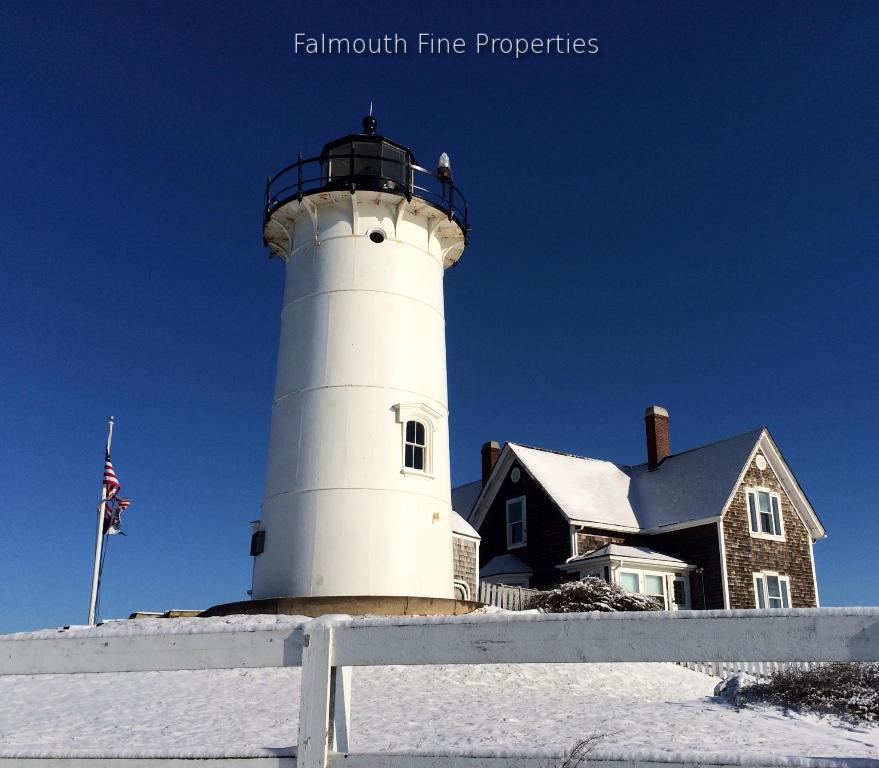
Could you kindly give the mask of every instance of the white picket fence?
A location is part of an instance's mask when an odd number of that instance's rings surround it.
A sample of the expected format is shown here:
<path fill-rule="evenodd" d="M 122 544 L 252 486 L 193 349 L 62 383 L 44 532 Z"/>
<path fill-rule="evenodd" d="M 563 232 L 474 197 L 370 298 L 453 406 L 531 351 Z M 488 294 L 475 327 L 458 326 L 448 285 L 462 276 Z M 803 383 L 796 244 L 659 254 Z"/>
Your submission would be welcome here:
<path fill-rule="evenodd" d="M 688 662 L 678 662 L 681 666 L 710 675 L 722 678 L 739 672 L 743 672 L 757 678 L 769 678 L 775 672 L 781 669 L 808 669 L 828 663 L 824 662 L 801 661 L 795 662 L 761 661 L 719 661 L 697 662 L 690 661 Z"/>
<path fill-rule="evenodd" d="M 508 610 L 515 611 L 525 610 L 531 595 L 535 594 L 538 590 L 521 587 L 479 582 L 479 601 L 494 606 Z"/>
<path fill-rule="evenodd" d="M 240 630 L 189 634 L 71 635 L 37 639 L 0 638 L 0 675 L 21 674 L 213 669 L 302 666 L 297 757 L 198 760 L 199 767 L 222 766 L 322 768 L 340 766 L 358 768 L 559 768 L 562 751 L 555 755 L 459 752 L 349 753 L 351 671 L 353 667 L 391 665 L 561 663 L 606 662 L 685 662 L 694 658 L 729 659 L 772 659 L 778 662 L 819 661 L 879 661 L 879 608 L 831 608 L 782 611 L 703 611 L 566 614 L 497 614 L 451 617 L 411 617 L 360 619 L 333 617 L 311 621 L 299 627 L 262 629 L 243 625 Z M 107 760 L 55 758 L 32 761 L 0 757 L 0 766 L 23 765 L 65 768 L 107 764 Z M 637 763 L 630 759 L 594 758 L 589 759 L 590 768 L 671 768 L 692 764 L 680 761 Z M 799 768 L 841 768 L 845 761 L 802 759 Z M 152 759 L 111 760 L 115 768 L 156 764 Z M 161 761 L 166 768 L 188 764 L 185 760 Z"/>

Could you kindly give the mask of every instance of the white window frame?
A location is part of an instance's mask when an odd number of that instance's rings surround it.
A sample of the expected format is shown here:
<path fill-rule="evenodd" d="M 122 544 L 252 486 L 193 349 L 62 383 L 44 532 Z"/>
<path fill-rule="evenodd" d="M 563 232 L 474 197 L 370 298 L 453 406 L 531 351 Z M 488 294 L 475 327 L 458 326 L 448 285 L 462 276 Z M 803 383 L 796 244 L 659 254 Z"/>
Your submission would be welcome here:
<path fill-rule="evenodd" d="M 782 609 L 792 607 L 792 597 L 789 577 L 774 571 L 752 572 L 754 588 L 755 600 L 755 608 L 774 609 Z M 768 577 L 778 578 L 779 584 L 779 591 L 782 604 L 774 606 L 770 605 L 770 598 L 768 590 Z M 785 596 L 787 597 L 787 605 L 783 604 Z M 761 607 L 761 595 L 764 603 Z"/>
<path fill-rule="evenodd" d="M 647 597 L 655 598 L 657 595 L 648 594 L 645 590 L 646 576 L 653 576 L 661 578 L 664 592 L 662 602 L 663 610 L 669 610 L 669 604 L 670 602 L 668 573 L 659 571 L 642 570 L 637 568 L 622 566 L 619 568 L 615 569 L 615 574 L 616 584 L 622 587 L 620 577 L 623 572 L 630 574 L 637 575 L 639 587 L 637 593 Z"/>
<path fill-rule="evenodd" d="M 403 438 L 404 454 L 403 465 L 403 469 L 409 472 L 426 472 L 429 464 L 428 435 L 430 428 L 423 419 L 415 418 L 409 418 L 403 424 L 404 431 Z M 422 456 L 421 467 L 409 466 L 407 462 L 407 453 L 410 446 L 412 446 L 413 465 L 416 458 L 415 450 L 420 448 L 422 452 Z M 415 432 L 414 440 L 410 441 L 407 433 L 409 424 L 413 424 Z M 420 426 L 423 432 L 423 442 L 418 443 L 418 427 Z"/>
<path fill-rule="evenodd" d="M 434 453 L 433 449 L 437 427 L 441 414 L 422 403 L 400 404 L 393 406 L 400 431 L 400 458 L 401 474 L 414 477 L 434 479 Z M 406 466 L 405 456 L 406 442 L 406 424 L 410 421 L 418 421 L 425 427 L 424 464 L 424 469 L 420 470 Z"/>
<path fill-rule="evenodd" d="M 507 550 L 515 549 L 526 546 L 527 542 L 527 516 L 526 497 L 523 495 L 506 500 L 505 506 L 506 534 Z M 511 534 L 512 526 L 517 523 L 510 523 L 509 513 L 510 505 L 521 501 L 522 516 L 521 520 L 522 530 L 522 540 L 518 542 L 513 542 Z"/>
<path fill-rule="evenodd" d="M 778 541 L 785 541 L 784 517 L 781 498 L 780 494 L 764 486 L 753 486 L 745 489 L 745 504 L 748 523 L 749 533 L 752 538 L 757 538 Z M 769 513 L 773 520 L 773 528 L 775 519 L 773 508 L 773 501 L 777 504 L 778 514 L 779 531 L 771 533 L 763 531 L 761 525 L 761 513 L 759 507 L 759 493 L 768 494 L 770 506 Z M 751 511 L 751 499 L 752 495 L 754 500 L 754 506 L 756 517 L 757 530 L 754 529 Z"/>
<path fill-rule="evenodd" d="M 669 589 L 668 600 L 669 610 L 689 610 L 692 608 L 690 591 L 689 574 L 681 575 L 671 574 L 668 580 Z M 684 599 L 684 603 L 680 605 L 674 601 L 674 586 L 678 581 L 683 585 Z"/>

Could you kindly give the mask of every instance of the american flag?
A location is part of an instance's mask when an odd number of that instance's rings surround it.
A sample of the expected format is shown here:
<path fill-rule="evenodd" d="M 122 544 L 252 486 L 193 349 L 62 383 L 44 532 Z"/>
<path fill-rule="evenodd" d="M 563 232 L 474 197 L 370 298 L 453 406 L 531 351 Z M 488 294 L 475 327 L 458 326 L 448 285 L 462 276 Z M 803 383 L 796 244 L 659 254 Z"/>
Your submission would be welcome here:
<path fill-rule="evenodd" d="M 108 451 L 106 454 L 104 470 L 104 485 L 106 489 L 106 498 L 110 499 L 114 497 L 120 489 L 121 487 L 110 459 L 110 455 Z"/>
<path fill-rule="evenodd" d="M 105 489 L 103 533 L 108 534 L 121 534 L 121 515 L 131 504 L 130 498 L 118 496 L 121 487 L 110 458 L 108 451 L 105 458 L 104 475 L 104 485 Z"/>
<path fill-rule="evenodd" d="M 130 499 L 118 496 L 106 501 L 103 529 L 103 533 L 112 535 L 115 534 L 124 534 L 121 530 L 121 515 L 130 505 Z"/>

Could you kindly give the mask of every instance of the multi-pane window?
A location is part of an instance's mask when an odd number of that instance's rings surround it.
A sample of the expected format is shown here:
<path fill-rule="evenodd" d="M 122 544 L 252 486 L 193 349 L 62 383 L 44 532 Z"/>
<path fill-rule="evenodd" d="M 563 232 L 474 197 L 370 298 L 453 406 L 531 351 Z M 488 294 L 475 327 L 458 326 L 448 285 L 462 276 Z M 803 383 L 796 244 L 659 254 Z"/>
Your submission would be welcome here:
<path fill-rule="evenodd" d="M 526 521 L 525 496 L 507 500 L 506 505 L 507 533 L 507 544 L 508 548 L 525 545 L 526 541 Z"/>
<path fill-rule="evenodd" d="M 632 572 L 620 572 L 619 577 L 619 585 L 628 591 L 636 593 L 640 592 L 640 587 L 639 574 Z"/>
<path fill-rule="evenodd" d="M 410 420 L 405 422 L 405 432 L 404 465 L 406 468 L 424 472 L 426 465 L 426 432 L 424 424 L 419 421 L 414 420 Z"/>
<path fill-rule="evenodd" d="M 789 577 L 767 572 L 754 573 L 754 579 L 756 602 L 757 608 L 791 608 Z"/>
<path fill-rule="evenodd" d="M 783 536 L 782 520 L 779 495 L 766 490 L 755 489 L 747 491 L 747 499 L 751 534 L 779 537 Z"/>
<path fill-rule="evenodd" d="M 645 595 L 654 599 L 664 608 L 666 607 L 665 577 L 663 575 L 643 573 L 635 571 L 619 571 L 619 585 L 628 591 Z"/>

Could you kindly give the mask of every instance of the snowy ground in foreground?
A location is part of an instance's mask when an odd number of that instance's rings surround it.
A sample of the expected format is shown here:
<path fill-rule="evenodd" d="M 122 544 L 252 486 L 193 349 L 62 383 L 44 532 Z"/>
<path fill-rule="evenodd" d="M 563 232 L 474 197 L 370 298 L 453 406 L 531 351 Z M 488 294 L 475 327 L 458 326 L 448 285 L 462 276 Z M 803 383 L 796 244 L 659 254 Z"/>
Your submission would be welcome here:
<path fill-rule="evenodd" d="M 879 758 L 879 726 L 854 728 L 766 709 L 737 711 L 711 698 L 716 679 L 672 664 L 543 664 L 357 668 L 353 671 L 351 751 L 476 749 L 559 751 L 592 734 L 605 735 L 594 757 L 628 755 L 632 757 L 721 756 L 733 762 L 752 762 L 758 757 L 781 763 L 792 757 Z M 20 676 L 0 676 L 0 756 L 233 757 L 292 754 L 297 738 L 300 669 L 270 669 Z"/>

